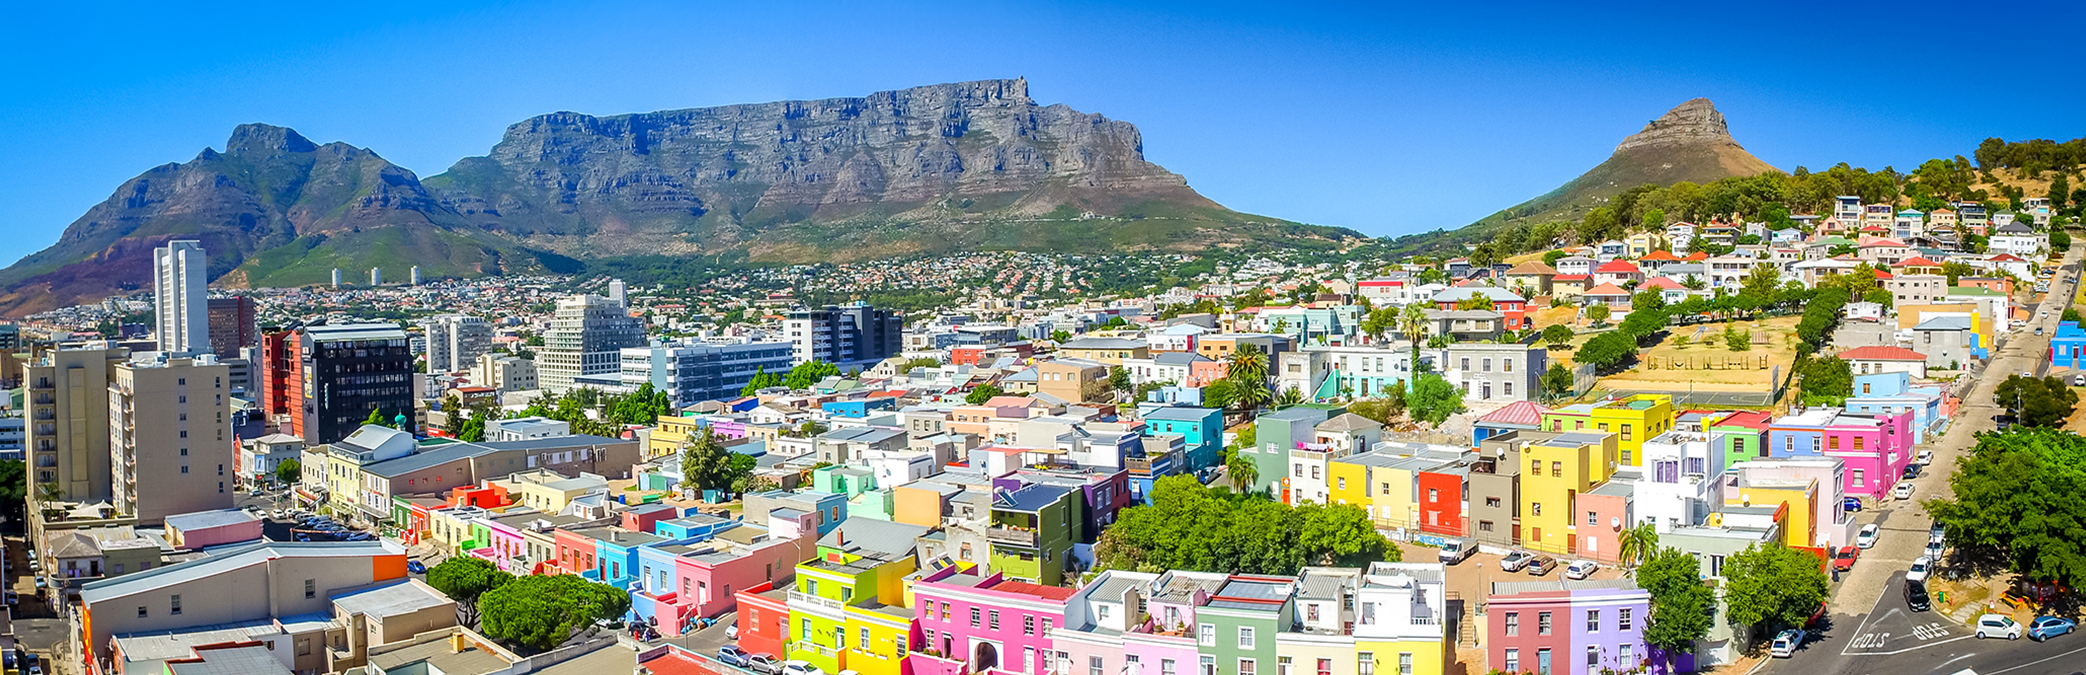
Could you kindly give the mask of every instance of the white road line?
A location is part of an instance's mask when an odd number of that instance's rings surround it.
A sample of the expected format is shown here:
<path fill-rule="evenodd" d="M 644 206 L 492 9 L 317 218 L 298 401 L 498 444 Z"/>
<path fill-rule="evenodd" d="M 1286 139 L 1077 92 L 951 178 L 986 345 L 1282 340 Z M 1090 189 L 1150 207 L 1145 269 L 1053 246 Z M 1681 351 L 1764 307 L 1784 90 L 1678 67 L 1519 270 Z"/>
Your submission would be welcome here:
<path fill-rule="evenodd" d="M 1965 635 L 1916 646 L 1892 651 L 1864 651 L 1848 654 L 1843 651 L 1843 656 L 1869 656 L 1892 655 L 1914 651 L 1974 637 L 1974 635 Z"/>
<path fill-rule="evenodd" d="M 2068 656 L 2082 652 L 2086 652 L 2086 648 L 2078 649 L 2026 663 L 2015 665 L 2004 669 L 1991 671 L 1987 672 L 1986 675 L 1997 675 Z"/>

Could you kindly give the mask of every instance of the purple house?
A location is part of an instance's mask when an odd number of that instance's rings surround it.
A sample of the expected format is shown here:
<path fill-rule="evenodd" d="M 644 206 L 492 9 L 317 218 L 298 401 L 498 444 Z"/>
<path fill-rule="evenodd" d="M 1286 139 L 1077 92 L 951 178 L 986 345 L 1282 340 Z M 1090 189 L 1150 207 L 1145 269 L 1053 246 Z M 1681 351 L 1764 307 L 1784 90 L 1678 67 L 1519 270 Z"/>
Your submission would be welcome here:
<path fill-rule="evenodd" d="M 1551 673 L 1557 675 L 1598 675 L 1606 671 L 1630 671 L 1638 668 L 1658 674 L 1694 671 L 1694 654 L 1669 654 L 1651 649 L 1643 640 L 1643 631 L 1650 612 L 1650 594 L 1628 579 L 1579 581 L 1561 580 L 1493 583 L 1487 602 L 1487 669 L 1516 673 Z"/>
<path fill-rule="evenodd" d="M 1881 496 L 1896 484 L 1904 469 L 1913 459 L 1912 447 L 1916 438 L 1912 428 L 1913 410 L 1903 410 L 1893 413 L 1855 414 L 1834 408 L 1815 408 L 1774 420 L 1767 430 L 1768 450 L 1776 458 L 1827 457 L 1841 459 L 1847 470 L 1845 492 L 1849 496 Z"/>

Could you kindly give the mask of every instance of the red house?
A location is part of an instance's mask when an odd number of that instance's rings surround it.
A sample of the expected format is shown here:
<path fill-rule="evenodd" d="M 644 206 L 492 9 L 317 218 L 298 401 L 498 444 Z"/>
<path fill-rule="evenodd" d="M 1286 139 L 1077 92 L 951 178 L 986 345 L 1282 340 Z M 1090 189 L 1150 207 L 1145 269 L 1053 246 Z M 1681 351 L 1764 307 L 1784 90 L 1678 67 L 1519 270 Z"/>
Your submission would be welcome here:
<path fill-rule="evenodd" d="M 1417 472 L 1415 479 L 1419 494 L 1420 528 L 1423 532 L 1459 537 L 1464 535 L 1466 516 L 1464 486 L 1468 471 L 1468 467 L 1452 466 L 1433 471 Z"/>
<path fill-rule="evenodd" d="M 556 548 L 556 557 L 552 564 L 556 567 L 559 572 L 579 575 L 594 569 L 597 564 L 598 547 L 594 539 L 560 528 L 553 531 L 553 537 Z"/>
<path fill-rule="evenodd" d="M 1490 301 L 1493 310 L 1504 314 L 1504 329 L 1519 330 L 1532 326 L 1532 319 L 1526 316 L 1527 300 L 1507 289 L 1490 286 L 1468 286 L 1447 289 L 1436 293 L 1432 300 L 1438 310 L 1457 310 L 1459 304 L 1483 298 Z"/>
<path fill-rule="evenodd" d="M 737 591 L 736 598 L 738 609 L 737 624 L 739 628 L 738 646 L 747 652 L 754 654 L 787 655 L 789 608 L 787 601 L 788 584 L 778 589 L 773 581 Z"/>
<path fill-rule="evenodd" d="M 670 520 L 680 516 L 679 509 L 669 504 L 650 504 L 637 507 L 622 513 L 620 526 L 625 530 L 644 533 L 655 533 L 656 523 L 665 520 Z"/>
<path fill-rule="evenodd" d="M 949 362 L 954 365 L 961 365 L 976 366 L 993 347 L 979 345 L 951 347 L 949 351 Z"/>

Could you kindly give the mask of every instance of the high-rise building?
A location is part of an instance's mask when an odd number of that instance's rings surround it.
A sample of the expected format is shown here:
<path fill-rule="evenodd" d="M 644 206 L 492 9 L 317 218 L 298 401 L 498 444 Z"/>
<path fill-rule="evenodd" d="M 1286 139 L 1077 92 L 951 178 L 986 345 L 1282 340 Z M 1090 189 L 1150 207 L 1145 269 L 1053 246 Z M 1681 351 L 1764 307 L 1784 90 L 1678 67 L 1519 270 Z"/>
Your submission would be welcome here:
<path fill-rule="evenodd" d="M 784 373 L 793 366 L 794 345 L 785 342 L 737 343 L 689 342 L 685 343 L 622 349 L 622 371 L 617 377 L 619 384 L 614 390 L 634 391 L 648 382 L 658 390 L 667 392 L 674 407 L 687 407 L 703 401 L 734 399 L 757 372 Z"/>
<path fill-rule="evenodd" d="M 191 358 L 162 356 L 154 361 L 118 363 L 107 391 L 109 409 L 108 426 L 113 504 L 119 514 L 138 517 L 140 524 L 160 523 L 167 515 L 232 508 L 236 475 L 235 440 L 232 436 L 231 388 L 228 368 L 209 353 Z"/>
<path fill-rule="evenodd" d="M 416 286 L 421 285 L 421 274 L 419 266 L 416 265 L 411 267 L 410 274 L 410 284 Z"/>
<path fill-rule="evenodd" d="M 101 341 L 64 345 L 24 365 L 23 376 L 29 431 L 28 435 L 29 469 L 36 484 L 54 484 L 62 500 L 92 502 L 110 499 L 111 466 L 109 421 L 109 389 L 116 365 L 127 359 L 130 351 L 112 342 Z M 32 487 L 29 491 L 31 499 L 38 499 L 42 488 Z"/>
<path fill-rule="evenodd" d="M 277 419 L 300 411 L 302 388 L 301 358 L 298 352 L 299 340 L 295 330 L 282 330 L 266 333 L 261 337 L 260 360 L 253 369 L 259 380 L 254 398 L 263 415 L 272 423 L 291 424 L 295 422 Z"/>
<path fill-rule="evenodd" d="M 256 322 L 256 304 L 250 296 L 234 296 L 208 299 L 208 317 L 210 344 L 214 353 L 222 360 L 246 358 L 241 349 L 258 346 L 259 334 Z"/>
<path fill-rule="evenodd" d="M 784 323 L 786 333 L 795 347 L 796 362 L 824 361 L 846 369 L 853 367 L 867 367 L 903 351 L 903 313 L 877 309 L 865 303 L 857 302 L 842 306 L 829 305 L 821 309 L 800 308 L 789 312 Z"/>
<path fill-rule="evenodd" d="M 472 367 L 480 356 L 491 351 L 492 326 L 480 317 L 456 314 L 432 316 L 417 323 L 425 332 L 428 373 L 445 373 L 466 370 Z"/>
<path fill-rule="evenodd" d="M 331 287 L 338 289 L 342 284 L 342 274 L 340 268 L 334 268 L 331 273 Z"/>
<path fill-rule="evenodd" d="M 478 385 L 492 387 L 500 393 L 534 390 L 538 388 L 538 373 L 535 361 L 514 356 L 504 356 L 488 353 L 479 356 L 472 372 L 472 381 Z"/>
<path fill-rule="evenodd" d="M 337 442 L 358 429 L 374 409 L 386 420 L 405 413 L 410 420 L 415 410 L 413 359 L 405 332 L 393 324 L 348 324 L 304 327 L 293 333 L 296 374 L 302 381 L 294 384 L 297 409 L 291 412 L 291 433 L 313 445 Z"/>
<path fill-rule="evenodd" d="M 382 285 L 382 273 L 380 267 L 372 267 L 369 271 L 369 280 L 370 286 L 375 287 Z"/>
<path fill-rule="evenodd" d="M 628 307 L 627 294 L 627 287 L 624 281 L 617 279 L 612 279 L 608 282 L 607 289 L 608 298 L 613 302 L 619 305 Z"/>
<path fill-rule="evenodd" d="M 172 353 L 206 353 L 211 351 L 208 306 L 208 260 L 200 242 L 192 240 L 176 240 L 154 250 L 154 278 L 156 334 L 160 351 Z"/>
<path fill-rule="evenodd" d="M 540 387 L 551 392 L 562 392 L 574 386 L 574 380 L 583 375 L 595 375 L 619 372 L 621 368 L 621 349 L 643 346 L 646 340 L 643 322 L 628 315 L 626 307 L 599 296 L 581 295 L 566 298 L 558 302 L 551 328 L 546 332 L 543 349 L 539 351 L 537 363 Z"/>
<path fill-rule="evenodd" d="M 0 350 L 12 350 L 18 348 L 21 344 L 19 326 L 15 324 L 0 324 Z"/>

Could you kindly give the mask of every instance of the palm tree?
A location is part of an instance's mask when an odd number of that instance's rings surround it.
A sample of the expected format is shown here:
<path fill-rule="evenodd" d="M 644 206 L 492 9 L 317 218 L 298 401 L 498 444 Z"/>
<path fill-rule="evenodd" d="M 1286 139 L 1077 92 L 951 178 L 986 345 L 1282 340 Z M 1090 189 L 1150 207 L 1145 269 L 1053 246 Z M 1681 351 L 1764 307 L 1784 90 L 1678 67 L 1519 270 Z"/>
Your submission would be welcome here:
<path fill-rule="evenodd" d="M 1297 387 L 1290 387 L 1282 391 L 1276 398 L 1276 402 L 1277 406 L 1282 407 L 1297 405 L 1305 402 L 1305 395 Z"/>
<path fill-rule="evenodd" d="M 1265 380 L 1269 367 L 1268 355 L 1256 344 L 1247 343 L 1239 346 L 1233 354 L 1227 368 L 1227 377 L 1241 379 L 1250 379 Z"/>
<path fill-rule="evenodd" d="M 1257 466 L 1251 459 L 1243 457 L 1241 453 L 1235 453 L 1226 463 L 1228 476 L 1236 492 L 1243 493 L 1247 490 L 1247 486 L 1257 483 L 1259 477 Z"/>
<path fill-rule="evenodd" d="M 1632 527 L 1621 534 L 1618 543 L 1618 563 L 1625 567 L 1633 567 L 1640 561 L 1648 559 L 1658 550 L 1658 534 L 1653 524 L 1647 522 Z"/>
<path fill-rule="evenodd" d="M 1405 305 L 1399 316 L 1399 328 L 1416 349 L 1420 339 L 1426 332 L 1428 322 L 1425 309 L 1421 302 Z"/>

